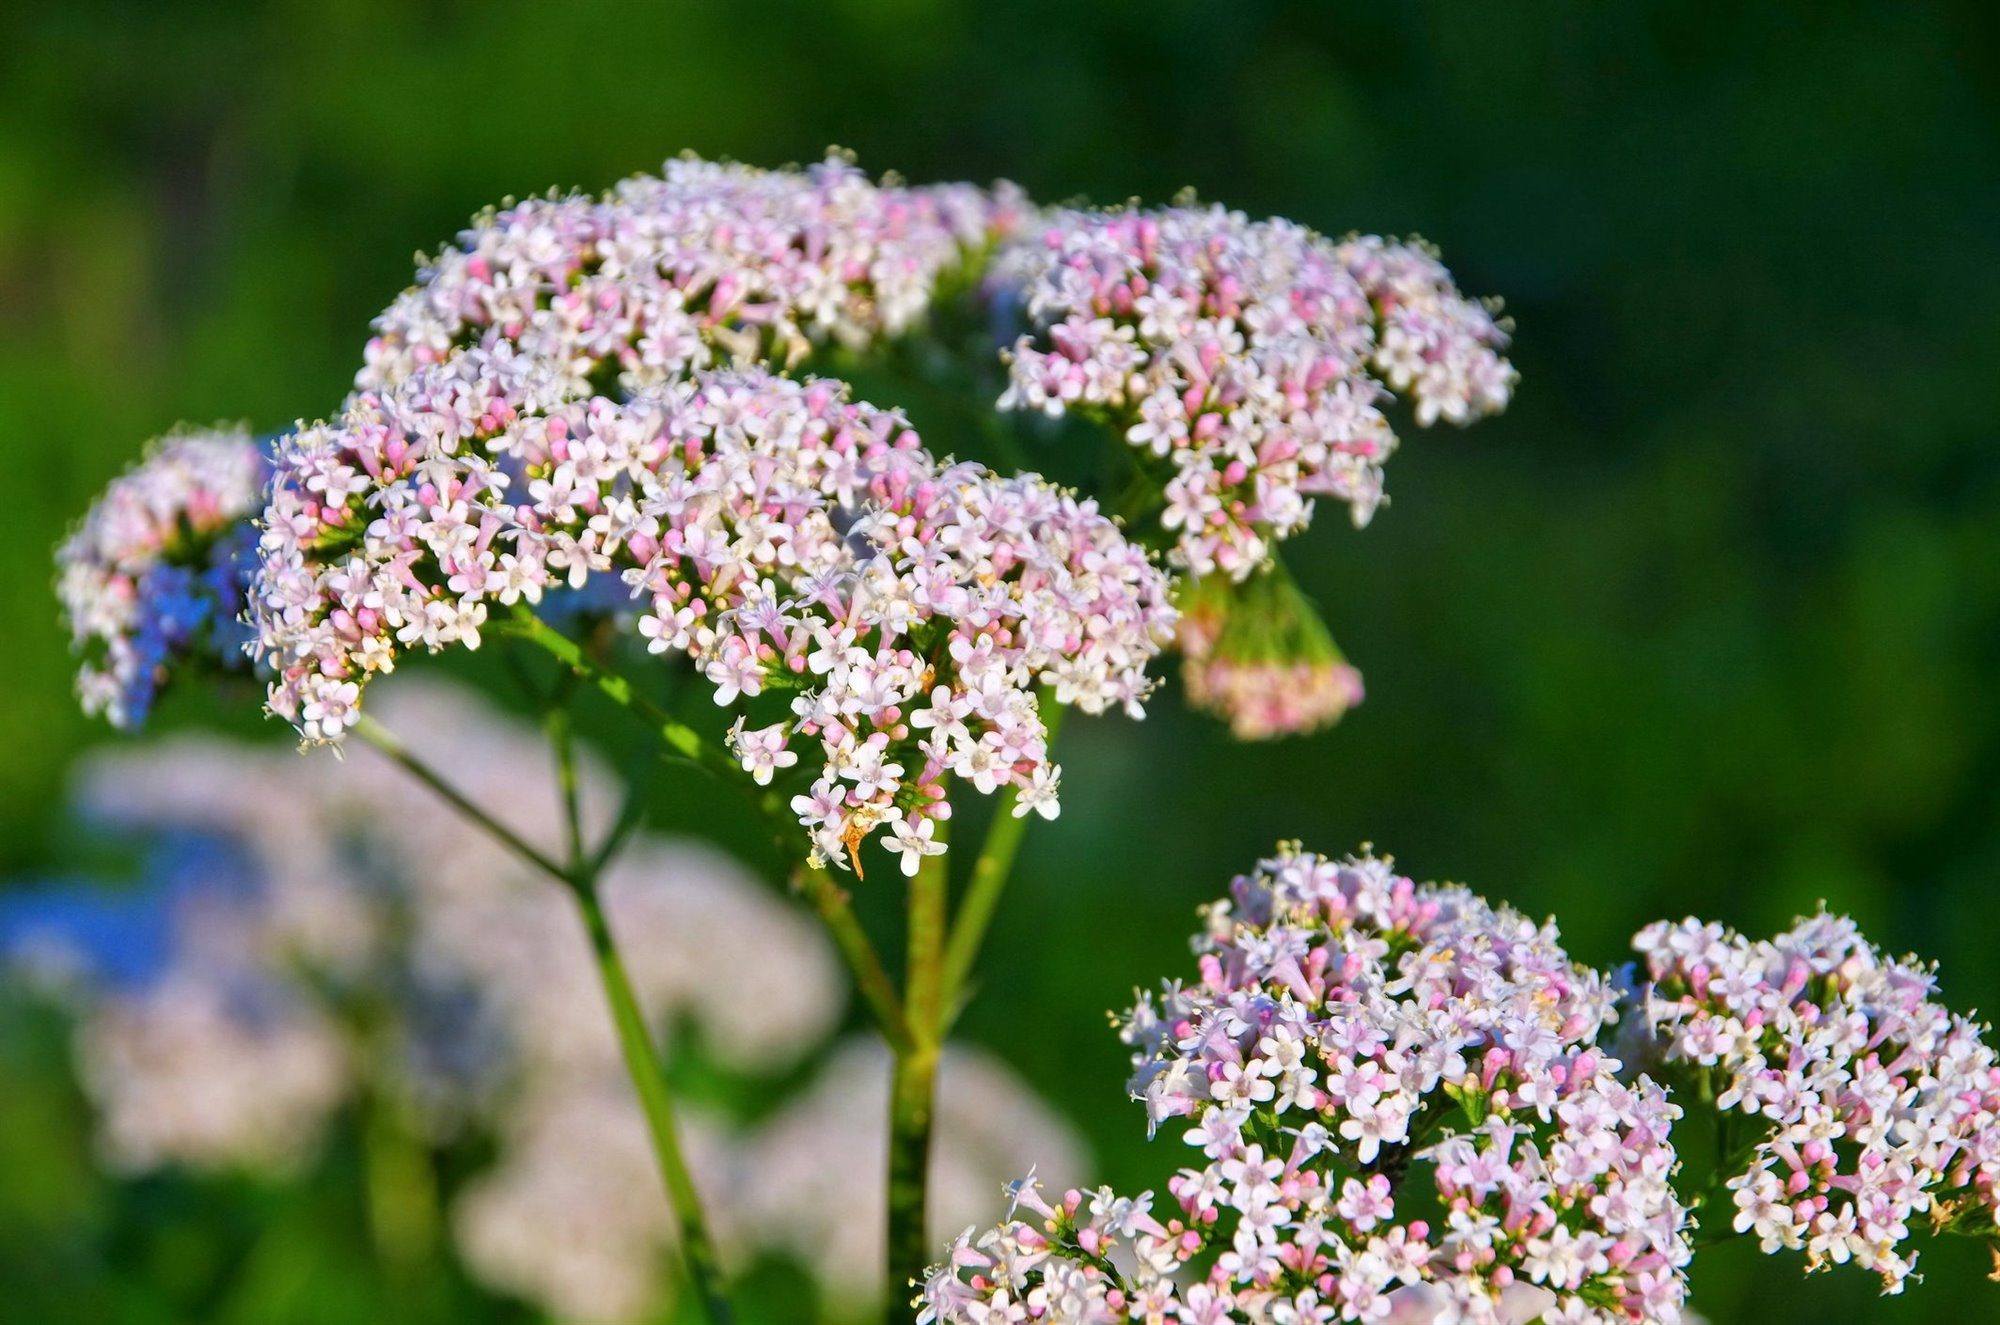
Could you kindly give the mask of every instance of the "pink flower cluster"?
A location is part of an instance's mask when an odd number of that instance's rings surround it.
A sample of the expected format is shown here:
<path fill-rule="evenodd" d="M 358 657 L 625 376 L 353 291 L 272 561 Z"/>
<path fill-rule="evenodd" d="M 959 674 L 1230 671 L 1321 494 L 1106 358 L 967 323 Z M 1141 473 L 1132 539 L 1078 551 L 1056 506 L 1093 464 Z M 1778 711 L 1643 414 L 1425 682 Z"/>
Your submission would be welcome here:
<path fill-rule="evenodd" d="M 1992 1234 L 2000 1165 L 2000 1063 L 1981 1037 L 1982 1027 L 1932 1001 L 1936 973 L 1912 959 L 1891 960 L 1869 944 L 1847 918 L 1821 914 L 1770 941 L 1752 941 L 1721 926 L 1691 920 L 1651 925 L 1635 939 L 1649 982 L 1639 993 L 1643 1021 L 1658 1037 L 1667 1063 L 1689 1070 L 1723 1113 L 1723 1169 L 1735 1208 L 1734 1231 L 1757 1235 L 1765 1252 L 1803 1250 L 1813 1270 L 1850 1262 L 1881 1274 L 1886 1292 L 1899 1292 L 1912 1271 L 1916 1254 L 1904 1248 L 1913 1222 L 1926 1215 L 1940 1228 Z M 1743 1143 L 1731 1147 L 1732 1117 L 1750 1121 Z"/>
<path fill-rule="evenodd" d="M 385 388 L 491 332 L 559 370 L 575 389 L 613 372 L 627 392 L 713 365 L 795 365 L 815 344 L 830 339 L 852 349 L 903 333 L 922 321 L 935 292 L 1018 220 L 1024 205 L 1007 185 L 990 192 L 965 184 L 915 188 L 871 183 L 849 160 L 833 156 L 806 170 L 767 170 L 687 158 L 668 162 L 661 177 L 630 178 L 604 195 L 536 198 L 485 214 L 419 273 L 418 282 L 378 318 L 357 388 Z"/>
<path fill-rule="evenodd" d="M 1669 1182 L 1676 1163 L 1668 1132 L 1680 1112 L 1652 1081 L 1620 1082 L 1617 1062 L 1593 1046 L 1616 1006 L 1607 981 L 1568 960 L 1553 931 L 1453 887 L 1419 886 L 1372 857 L 1336 862 L 1288 848 L 1233 885 L 1232 898 L 1211 908 L 1195 984 L 1168 983 L 1159 1002 L 1141 999 L 1124 1026 L 1139 1069 L 1133 1085 L 1155 1124 L 1186 1118 L 1185 1141 L 1200 1157 L 1167 1185 L 1172 1209 L 1154 1213 L 1154 1197 L 1070 1193 L 1052 1206 L 1025 1184 L 1016 1197 L 1038 1220 L 1013 1219 L 981 1238 L 963 1235 L 923 1289 L 924 1322 L 1333 1322 L 1676 1323 L 1685 1291 L 1686 1216 Z"/>
<path fill-rule="evenodd" d="M 144 460 L 116 480 L 57 551 L 58 593 L 80 662 L 78 688 L 85 712 L 104 715 L 119 728 L 141 725 L 174 666 L 192 662 L 240 670 L 247 665 L 240 617 L 255 545 L 247 521 L 262 504 L 268 464 L 245 429 L 212 429 L 170 435 L 153 444 Z"/>
<path fill-rule="evenodd" d="M 1042 226 L 1026 226 L 1001 248 L 990 283 L 1004 300 L 1019 304 L 1034 329 L 1014 346 L 1002 408 L 1060 414 L 1077 409 L 1109 419 L 1134 446 L 1165 463 L 1162 523 L 1177 537 L 1176 561 L 1197 577 L 1219 572 L 1240 580 L 1263 562 L 1274 544 L 1306 527 L 1318 496 L 1347 501 L 1357 524 L 1366 523 L 1381 498 L 1382 468 L 1397 440 L 1380 408 L 1391 391 L 1408 394 L 1420 424 L 1469 422 L 1506 407 L 1517 374 L 1501 355 L 1508 331 L 1488 305 L 1462 297 L 1432 249 L 1365 236 L 1336 243 L 1285 220 L 1256 221 L 1219 207 L 1174 207 L 1160 210 L 1056 213 Z"/>
<path fill-rule="evenodd" d="M 303 428 L 280 447 L 252 607 L 261 649 L 277 671 L 270 706 L 313 740 L 336 740 L 358 717 L 362 685 L 408 647 L 477 646 L 492 607 L 539 603 L 546 589 L 612 575 L 610 602 L 640 608 L 636 626 L 652 651 L 686 653 L 713 686 L 716 703 L 742 712 L 730 744 L 760 784 L 798 761 L 797 737 L 817 739 L 823 765 L 810 790 L 792 800 L 820 855 L 845 863 L 878 827 L 909 868 L 936 851 L 944 775 L 956 774 L 983 792 L 1015 787 L 1020 811 L 1055 812 L 1056 783 L 1034 687 L 1092 713 L 1121 705 L 1136 714 L 1149 687 L 1144 670 L 1172 631 L 1166 576 L 1094 508 L 1031 476 L 1001 479 L 974 465 L 934 462 L 899 414 L 850 401 L 840 383 L 783 379 L 761 371 L 700 373 L 621 402 L 573 397 L 545 365 L 499 343 L 459 353 L 386 391 L 361 393 L 340 423 Z M 749 712 L 765 693 L 790 693 L 789 715 Z"/>

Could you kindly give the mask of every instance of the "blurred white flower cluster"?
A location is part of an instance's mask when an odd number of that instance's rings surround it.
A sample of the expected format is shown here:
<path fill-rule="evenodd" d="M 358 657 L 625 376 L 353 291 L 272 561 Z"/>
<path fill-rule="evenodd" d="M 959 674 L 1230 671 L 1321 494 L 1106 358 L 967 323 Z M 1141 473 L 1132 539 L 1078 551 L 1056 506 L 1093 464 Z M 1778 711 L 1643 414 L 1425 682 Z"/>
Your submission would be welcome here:
<path fill-rule="evenodd" d="M 491 1136 L 498 1158 L 452 1196 L 452 1232 L 468 1268 L 494 1288 L 531 1299 L 567 1321 L 616 1325 L 648 1318 L 670 1289 L 672 1224 L 578 914 L 565 891 L 507 854 L 370 748 L 308 757 L 204 738 L 170 738 L 146 749 L 96 756 L 81 773 L 79 806 L 94 822 L 163 844 L 142 944 L 156 949 L 142 971 L 116 974 L 63 926 L 63 911 L 9 934 L 13 954 L 75 1001 L 81 1076 L 98 1111 L 105 1160 L 131 1172 L 171 1165 L 294 1172 L 311 1161 L 344 1103 L 385 1110 L 423 1146 Z M 812 920 L 716 851 L 690 842 L 636 835 L 603 880 L 606 909 L 657 1037 L 683 1037 L 716 1072 L 777 1084 L 825 1052 L 842 1017 L 846 992 L 832 949 Z M 832 1050 L 800 1098 L 762 1120 L 691 1108 L 685 1138 L 729 1257 L 788 1254 L 817 1271 L 831 1300 L 862 1303 L 879 1293 L 879 1220 L 866 1207 L 884 1202 L 879 1108 L 889 1072 L 882 1051 L 860 1043 Z M 524 774 L 549 758 L 538 733 L 451 688 L 410 677 L 383 692 L 382 714 L 479 803 L 552 851 L 563 832 L 554 779 Z M 1079 1148 L 1065 1128 L 996 1061 L 962 1052 L 944 1066 L 936 1237 L 974 1217 L 1007 1176 L 1032 1163 L 1076 1174 Z M 581 769 L 586 818 L 602 830 L 617 802 L 617 779 L 588 758 Z"/>

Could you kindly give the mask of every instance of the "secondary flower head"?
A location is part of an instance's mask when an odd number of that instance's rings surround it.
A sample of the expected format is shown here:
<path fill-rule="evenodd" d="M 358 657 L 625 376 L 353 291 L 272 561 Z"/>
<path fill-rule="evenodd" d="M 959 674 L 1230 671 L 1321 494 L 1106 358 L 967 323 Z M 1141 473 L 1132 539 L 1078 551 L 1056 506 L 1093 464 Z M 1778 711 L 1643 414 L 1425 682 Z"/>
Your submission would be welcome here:
<path fill-rule="evenodd" d="M 1178 638 L 1183 658 L 1183 676 L 1189 704 L 1227 719 L 1235 736 L 1243 740 L 1261 740 L 1310 732 L 1335 723 L 1364 696 L 1361 674 L 1347 662 L 1311 603 L 1276 562 L 1239 584 L 1218 575 L 1180 583 L 1182 615 Z"/>
<path fill-rule="evenodd" d="M 1092 713 L 1119 705 L 1136 714 L 1149 687 L 1144 669 L 1172 632 L 1166 576 L 1097 509 L 1032 476 L 1001 479 L 974 465 L 935 462 L 899 414 L 849 400 L 840 383 L 783 379 L 762 370 L 700 373 L 622 402 L 571 396 L 545 365 L 500 342 L 460 353 L 387 391 L 362 393 L 341 423 L 302 429 L 281 447 L 252 607 L 262 649 L 278 673 L 270 704 L 312 740 L 336 740 L 357 719 L 363 684 L 407 647 L 477 646 L 492 608 L 538 603 L 548 587 L 582 588 L 596 577 L 633 609 L 650 651 L 686 654 L 712 686 L 717 704 L 751 715 L 730 737 L 743 766 L 762 782 L 796 762 L 800 737 L 818 745 L 818 778 L 792 802 L 822 856 L 845 862 L 878 829 L 909 868 L 940 847 L 941 779 L 954 773 L 984 792 L 1012 786 L 1022 806 L 1053 811 L 1056 783 L 1035 688 Z"/>
<path fill-rule="evenodd" d="M 769 170 L 686 158 L 666 163 L 662 177 L 634 177 L 603 194 L 532 199 L 481 215 L 447 250 L 423 265 L 416 284 L 379 317 L 356 387 L 370 391 L 394 384 L 492 331 L 557 369 L 574 387 L 615 377 L 627 392 L 709 366 L 794 365 L 815 344 L 829 339 L 852 348 L 902 334 L 921 322 L 938 290 L 1019 219 L 1025 203 L 1006 185 L 991 192 L 960 184 L 916 188 L 873 183 L 847 159 L 832 155 L 806 170 Z"/>
<path fill-rule="evenodd" d="M 1347 502 L 1358 525 L 1366 522 L 1381 498 L 1383 467 L 1397 440 L 1380 408 L 1392 391 L 1409 397 L 1419 423 L 1467 423 L 1506 407 L 1517 374 L 1501 354 L 1508 330 L 1488 305 L 1461 296 L 1434 251 L 1422 244 L 1362 236 L 1335 243 L 1287 220 L 1256 221 L 1219 207 L 1178 206 L 1158 210 L 1064 211 L 1022 229 L 1001 249 L 990 284 L 1004 302 L 1018 304 L 1033 329 L 1015 344 L 1003 407 L 1058 415 L 1077 409 L 1106 419 L 1136 447 L 1162 462 L 1164 527 L 1175 540 L 1174 560 L 1195 575 L 1253 573 L 1276 543 L 1304 528 L 1321 496 Z"/>
<path fill-rule="evenodd" d="M 1005 1303 L 1069 1321 L 1507 1322 L 1675 1322 L 1680 1318 L 1685 1216 L 1668 1181 L 1675 1163 L 1667 1132 L 1679 1112 L 1649 1080 L 1627 1086 L 1594 1042 L 1616 1005 L 1608 982 L 1568 960 L 1553 931 L 1454 887 L 1419 887 L 1376 858 L 1336 862 L 1288 849 L 1234 884 L 1231 900 L 1211 908 L 1195 983 L 1169 982 L 1160 1001 L 1141 1000 L 1125 1022 L 1138 1070 L 1133 1087 L 1156 1125 L 1180 1118 L 1195 1159 L 1168 1186 L 1169 1201 L 1072 1192 L 1052 1204 L 1024 1185 L 1016 1200 L 1038 1218 L 962 1239 L 926 1287 L 927 1321 L 1006 1320 Z"/>
<path fill-rule="evenodd" d="M 122 727 L 139 727 L 174 669 L 188 664 L 244 669 L 246 633 L 239 623 L 256 539 L 249 520 L 262 505 L 268 463 L 246 430 L 220 428 L 172 434 L 152 444 L 145 460 L 115 480 L 57 552 L 58 592 L 80 662 L 78 688 L 84 709 Z"/>
<path fill-rule="evenodd" d="M 1651 925 L 1634 940 L 1648 981 L 1637 993 L 1643 1024 L 1660 1038 L 1656 1050 L 1668 1064 L 1703 1079 L 1719 1109 L 1757 1120 L 1748 1152 L 1723 1157 L 1742 1167 L 1728 1176 L 1736 1232 L 1756 1234 L 1765 1251 L 1803 1250 L 1812 1270 L 1850 1262 L 1881 1274 L 1886 1292 L 1901 1291 L 1916 1258 L 1906 1247 L 1912 1225 L 1926 1216 L 1940 1228 L 1993 1236 L 2000 1174 L 2000 1063 L 1974 1023 L 1934 1001 L 1935 971 L 1910 959 L 1890 959 L 1866 941 L 1849 919 L 1821 914 L 1770 941 L 1753 941 L 1717 925 L 1690 920 Z"/>

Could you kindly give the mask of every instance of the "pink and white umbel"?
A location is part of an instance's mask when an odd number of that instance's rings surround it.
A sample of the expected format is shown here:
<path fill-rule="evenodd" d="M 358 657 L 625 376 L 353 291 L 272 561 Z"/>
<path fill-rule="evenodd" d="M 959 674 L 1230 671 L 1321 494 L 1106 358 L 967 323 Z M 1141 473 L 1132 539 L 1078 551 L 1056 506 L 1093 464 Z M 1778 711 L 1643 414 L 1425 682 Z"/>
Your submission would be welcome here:
<path fill-rule="evenodd" d="M 832 155 L 806 170 L 771 170 L 685 158 L 667 163 L 662 176 L 630 178 L 606 193 L 532 199 L 486 213 L 419 271 L 417 282 L 378 318 L 356 389 L 379 391 L 491 334 L 557 370 L 576 390 L 613 379 L 627 394 L 697 370 L 732 365 L 794 367 L 820 342 L 856 350 L 920 327 L 941 287 L 970 281 L 969 271 L 998 238 L 1020 222 L 1028 204 L 1011 185 L 985 190 L 964 183 L 917 187 L 872 183 L 849 159 Z"/>
<path fill-rule="evenodd" d="M 1320 499 L 1345 503 L 1357 528 L 1368 523 L 1383 497 L 1384 466 L 1398 442 L 1382 407 L 1395 395 L 1407 397 L 1419 425 L 1470 423 L 1506 408 L 1517 374 L 1503 355 L 1509 333 L 1494 304 L 1466 298 L 1429 246 L 1362 235 L 1335 242 L 1285 219 L 1257 221 L 1220 207 L 1177 206 L 1158 210 L 1059 211 L 1021 223 L 1000 248 L 987 289 L 1029 324 L 1008 355 L 1009 383 L 1000 408 L 1086 416 L 1108 426 L 1144 456 L 1133 492 L 1155 507 L 1175 565 L 1211 611 L 1190 616 L 1181 638 L 1190 703 L 1228 719 L 1239 738 L 1261 739 L 1313 730 L 1336 722 L 1362 695 L 1359 673 L 1345 663 L 1309 604 L 1297 603 L 1304 628 L 1266 629 L 1255 622 L 1276 594 L 1254 586 L 1282 575 L 1271 567 L 1278 544 L 1306 528 Z M 1248 631 L 1222 631 L 1222 619 L 1245 619 Z"/>
<path fill-rule="evenodd" d="M 1502 354 L 1508 331 L 1488 305 L 1461 296 L 1434 251 L 1422 245 L 1361 236 L 1337 243 L 1283 219 L 1256 221 L 1218 206 L 1151 210 L 1055 212 L 1040 225 L 1024 224 L 997 256 L 990 286 L 1020 306 L 1032 329 L 1013 347 L 1002 408 L 1091 415 L 1111 422 L 1131 445 L 1166 463 L 1164 525 L 1177 536 L 1173 561 L 1196 577 L 1219 573 L 1240 581 L 1262 565 L 1274 545 L 1306 527 L 1319 497 L 1347 503 L 1357 525 L 1368 522 L 1382 496 L 1383 466 L 1397 442 L 1380 405 L 1394 392 L 1408 396 L 1421 426 L 1441 420 L 1464 425 L 1506 407 L 1517 375 Z"/>
<path fill-rule="evenodd" d="M 1173 632 L 1167 576 L 1094 507 L 1033 476 L 1001 478 L 975 465 L 933 461 L 900 414 L 850 400 L 839 382 L 780 378 L 762 370 L 702 372 L 624 401 L 574 397 L 546 365 L 499 343 L 458 353 L 384 392 L 362 392 L 340 422 L 302 428 L 280 445 L 251 607 L 262 655 L 276 672 L 269 704 L 312 741 L 336 741 L 358 719 L 363 686 L 409 648 L 477 647 L 491 611 L 536 603 L 554 586 L 580 590 L 598 576 L 654 652 L 686 654 L 738 718 L 730 743 L 746 770 L 763 783 L 816 746 L 818 776 L 792 803 L 821 857 L 845 865 L 878 828 L 909 871 L 942 848 L 943 778 L 953 774 L 983 793 L 1013 787 L 1017 812 L 1055 813 L 1058 782 L 1036 689 L 1093 714 L 1119 706 L 1136 715 L 1149 689 L 1146 667 Z M 788 713 L 756 702 L 767 693 L 788 695 Z"/>
<path fill-rule="evenodd" d="M 1669 1181 L 1676 1163 L 1668 1132 L 1680 1112 L 1649 1079 L 1627 1084 L 1596 1041 L 1617 1007 L 1611 983 L 1568 959 L 1553 930 L 1453 887 L 1419 886 L 1373 857 L 1337 862 L 1288 848 L 1233 884 L 1230 899 L 1210 907 L 1194 982 L 1168 981 L 1158 1002 L 1143 997 L 1124 1022 L 1138 1070 L 1132 1085 L 1154 1124 L 1178 1127 L 1194 1158 L 1167 1186 L 1165 1198 L 1071 1191 L 1051 1202 L 1029 1180 L 1014 1189 L 1015 1214 L 992 1232 L 961 1235 L 923 1289 L 921 1321 L 990 1325 L 1006 1322 L 1467 1322 L 1489 1324 L 1678 1322 L 1688 1258 L 1687 1217 Z"/>
<path fill-rule="evenodd" d="M 1651 925 L 1635 939 L 1647 981 L 1639 996 L 1644 1023 L 1658 1036 L 1660 1057 L 1702 1079 L 1741 1142 L 1723 1157 L 1735 1232 L 1756 1236 L 1765 1252 L 1803 1251 L 1812 1270 L 1850 1262 L 1881 1275 L 1885 1292 L 1901 1292 L 1917 1259 L 1907 1245 L 1914 1224 L 1991 1236 L 2000 1204 L 2000 1062 L 1982 1038 L 1983 1027 L 1933 1001 L 1936 970 L 1911 958 L 1893 960 L 1868 943 L 1847 918 L 1821 914 L 1769 941 L 1752 941 L 1719 925 L 1689 920 Z"/>

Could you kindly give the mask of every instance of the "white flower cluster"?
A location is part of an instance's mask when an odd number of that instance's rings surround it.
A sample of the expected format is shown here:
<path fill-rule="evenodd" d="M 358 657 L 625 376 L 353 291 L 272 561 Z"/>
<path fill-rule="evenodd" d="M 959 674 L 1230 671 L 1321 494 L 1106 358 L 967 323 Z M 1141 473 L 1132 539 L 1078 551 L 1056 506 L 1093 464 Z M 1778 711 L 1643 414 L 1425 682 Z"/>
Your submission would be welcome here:
<path fill-rule="evenodd" d="M 347 1098 L 351 1082 L 347 1042 L 321 1009 L 253 973 L 188 966 L 170 972 L 141 996 L 106 999 L 80 1027 L 76 1046 L 83 1085 L 99 1108 L 97 1149 L 112 1169 L 143 1173 L 171 1163 L 204 1169 L 244 1167 L 277 1172 L 294 1171 L 314 1154 L 326 1117 Z"/>
<path fill-rule="evenodd" d="M 239 670 L 247 665 L 240 617 L 255 544 L 247 520 L 261 507 L 268 464 L 247 430 L 218 428 L 170 435 L 152 443 L 144 460 L 113 482 L 57 552 L 58 593 L 76 651 L 83 656 L 77 684 L 83 708 L 121 727 L 139 727 L 174 666 L 194 662 Z"/>
<path fill-rule="evenodd" d="M 1383 465 L 1397 441 L 1380 407 L 1392 390 L 1409 396 L 1421 426 L 1443 419 L 1461 425 L 1506 407 L 1517 375 L 1500 353 L 1509 336 L 1489 306 L 1463 297 L 1430 247 L 1364 236 L 1336 243 L 1286 220 L 1256 221 L 1219 207 L 1173 207 L 1159 210 L 1064 211 L 1020 230 L 1000 249 L 989 284 L 1003 302 L 1019 305 L 1033 329 L 1014 346 L 1002 407 L 1060 415 L 1073 409 L 1106 418 L 1138 449 L 1165 463 L 1162 524 L 1177 538 L 1175 561 L 1197 577 L 1219 572 L 1240 580 L 1263 563 L 1273 544 L 1305 528 L 1321 496 L 1348 502 L 1357 525 L 1367 522 L 1381 497 Z"/>
<path fill-rule="evenodd" d="M 1119 704 L 1136 715 L 1149 686 L 1144 670 L 1172 632 L 1167 578 L 1095 508 L 1031 476 L 1001 479 L 974 465 L 933 462 L 900 415 L 849 401 L 839 383 L 789 380 L 760 371 L 698 374 L 623 403 L 566 397 L 542 367 L 503 346 L 465 351 L 383 393 L 363 393 L 339 425 L 304 428 L 280 447 L 252 606 L 261 649 L 276 671 L 270 706 L 313 740 L 335 740 L 357 719 L 362 684 L 406 647 L 477 646 L 491 606 L 539 602 L 546 587 L 616 573 L 653 652 L 685 652 L 713 685 L 716 703 L 743 711 L 765 691 L 792 691 L 790 719 L 733 730 L 732 749 L 760 783 L 798 762 L 797 737 L 817 739 L 823 761 L 810 791 L 792 802 L 822 855 L 844 863 L 878 827 L 910 868 L 934 851 L 943 776 L 954 773 L 984 792 L 1011 785 L 1027 807 L 1054 814 L 1057 779 L 1033 687 L 1094 713 Z"/>
<path fill-rule="evenodd" d="M 1649 981 L 1638 993 L 1644 1022 L 1660 1038 L 1659 1053 L 1703 1082 L 1723 1116 L 1725 1142 L 1747 1122 L 1748 1135 L 1721 1157 L 1738 1233 L 1754 1233 L 1765 1251 L 1803 1250 L 1812 1270 L 1850 1262 L 1881 1274 L 1886 1292 L 1899 1292 L 1912 1272 L 1916 1254 L 1906 1248 L 1912 1224 L 1927 1216 L 1940 1228 L 1991 1236 L 2000 1204 L 2000 1061 L 1982 1038 L 1982 1027 L 1934 1002 L 1934 968 L 1882 955 L 1847 918 L 1821 914 L 1770 941 L 1752 941 L 1719 925 L 1689 920 L 1651 925 L 1635 939 Z"/>
<path fill-rule="evenodd" d="M 625 1325 L 656 1318 L 673 1286 L 672 1221 L 575 903 L 364 745 L 338 761 L 185 736 L 86 763 L 77 801 L 93 822 L 127 831 L 192 836 L 205 850 L 169 853 L 140 896 L 163 899 L 133 919 L 169 931 L 127 946 L 164 949 L 156 971 L 107 970 L 68 923 L 73 907 L 0 936 L 15 961 L 56 977 L 77 1006 L 79 1055 L 106 1159 L 127 1171 L 162 1168 L 292 1170 L 311 1161 L 341 1105 L 360 1096 L 383 1101 L 428 1144 L 496 1157 L 448 1198 L 456 1246 L 478 1279 L 579 1325 Z M 845 981 L 817 924 L 710 847 L 637 834 L 603 881 L 606 909 L 657 1040 L 770 1092 L 825 1048 L 843 1012 Z M 827 1300 L 859 1308 L 881 1292 L 878 1257 L 835 1263 L 818 1238 L 880 1234 L 855 1211 L 886 1203 L 876 1096 L 888 1077 L 878 1048 L 836 1047 L 800 1099 L 755 1122 L 687 1109 L 683 1140 L 731 1262 L 792 1256 L 820 1273 Z M 381 693 L 382 717 L 473 798 L 551 852 L 564 836 L 554 781 L 522 776 L 548 759 L 540 735 L 458 690 L 407 677 Z M 939 1100 L 943 1216 L 964 1221 L 1004 1178 L 1036 1162 L 1073 1176 L 1080 1167 L 1076 1140 L 1002 1065 L 948 1051 Z M 607 769 L 585 756 L 580 789 L 590 832 L 603 832 L 620 792 Z M 373 1007 L 365 1036 L 348 1013 L 350 993 Z"/>
<path fill-rule="evenodd" d="M 165 880 L 163 971 L 129 989 L 108 983 L 89 996 L 84 1042 L 107 1068 L 90 1076 L 116 1150 L 136 1163 L 260 1163 L 270 1151 L 246 1121 L 292 1100 L 283 1134 L 310 1142 L 357 1078 L 394 1095 L 438 1135 L 489 1121 L 514 1091 L 539 1080 L 622 1079 L 622 1063 L 589 946 L 571 898 L 412 784 L 404 771 L 364 746 L 340 762 L 198 738 L 177 738 L 143 750 L 102 755 L 85 767 L 78 803 L 93 821 L 133 832 L 191 833 L 208 844 L 192 877 Z M 837 962 L 814 924 L 712 848 L 637 836 L 600 885 L 636 991 L 663 1038 L 692 1029 L 710 1060 L 736 1072 L 782 1071 L 822 1041 L 840 1018 L 843 985 Z M 384 694 L 384 715 L 483 805 L 553 852 L 564 835 L 554 788 L 520 771 L 547 761 L 539 737 L 457 691 L 411 680 Z M 329 1017 L 350 994 L 378 1000 L 386 989 L 399 1003 L 397 1022 L 366 1045 L 333 1038 Z M 593 761 L 583 763 L 583 798 L 594 832 L 617 801 L 615 782 Z M 56 934 L 24 936 L 49 967 L 67 966 Z M 123 1118 L 155 1129 L 142 1144 L 122 1144 Z M 743 971 L 759 971 L 755 1000 L 741 995 Z M 326 1063 L 354 1057 L 327 1089 Z M 254 1072 L 246 1066 L 254 1049 L 268 1060 Z"/>
<path fill-rule="evenodd" d="M 827 338 L 853 349 L 902 334 L 921 323 L 937 292 L 1018 221 L 1025 204 L 1008 185 L 990 192 L 960 184 L 916 188 L 872 183 L 848 160 L 831 156 L 807 170 L 767 170 L 687 158 L 666 163 L 662 177 L 634 177 L 603 195 L 535 198 L 482 216 L 448 249 L 422 267 L 416 284 L 379 317 L 356 387 L 379 391 L 492 332 L 559 371 L 573 390 L 612 374 L 628 392 L 710 366 L 793 365 Z"/>
<path fill-rule="evenodd" d="M 1001 1322 L 1405 1322 L 1603 1325 L 1680 1320 L 1687 1218 L 1669 1182 L 1676 1162 L 1667 1134 L 1679 1111 L 1650 1080 L 1624 1085 L 1594 1041 L 1616 1007 L 1608 982 L 1567 959 L 1553 931 L 1452 887 L 1420 887 L 1374 858 L 1339 863 L 1288 849 L 1233 885 L 1233 899 L 1212 907 L 1195 984 L 1168 983 L 1160 1004 L 1142 998 L 1125 1025 L 1139 1071 L 1133 1085 L 1154 1123 L 1187 1118 L 1185 1140 L 1201 1157 L 1168 1184 L 1172 1209 L 1155 1213 L 1154 1198 L 1071 1192 L 1052 1205 L 1024 1183 L 1015 1198 L 1037 1217 L 959 1239 L 924 1289 L 922 1320 L 997 1325 Z"/>

